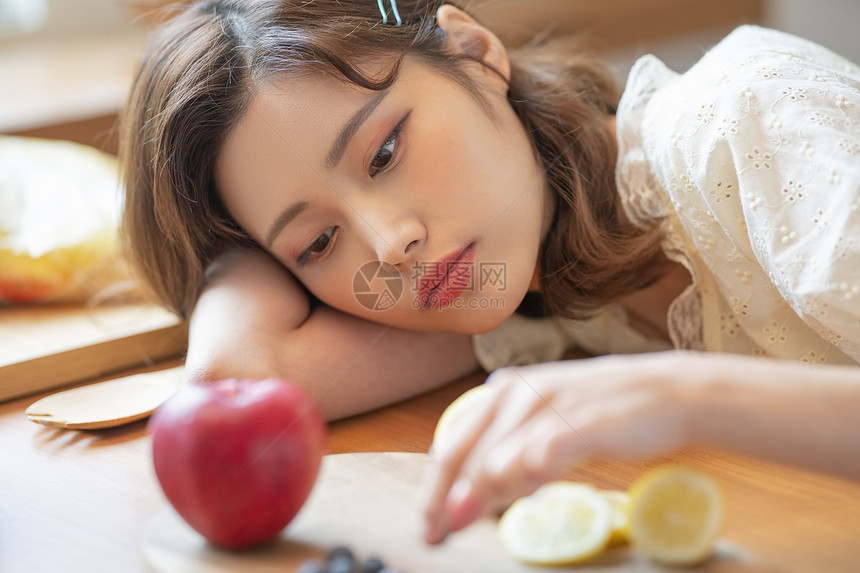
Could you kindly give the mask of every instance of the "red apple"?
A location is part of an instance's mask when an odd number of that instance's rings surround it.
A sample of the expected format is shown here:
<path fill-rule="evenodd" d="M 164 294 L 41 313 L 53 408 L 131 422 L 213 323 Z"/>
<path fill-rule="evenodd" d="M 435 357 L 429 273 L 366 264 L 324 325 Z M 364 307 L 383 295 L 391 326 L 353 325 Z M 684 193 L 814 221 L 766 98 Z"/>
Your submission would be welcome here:
<path fill-rule="evenodd" d="M 310 493 L 317 477 L 325 444 L 325 422 L 309 395 L 298 386 L 285 380 L 273 378 L 259 381 L 229 379 L 207 384 L 187 385 L 155 411 L 149 424 L 155 473 L 168 500 L 189 525 L 212 543 L 225 549 L 241 549 L 273 539 L 295 517 Z"/>

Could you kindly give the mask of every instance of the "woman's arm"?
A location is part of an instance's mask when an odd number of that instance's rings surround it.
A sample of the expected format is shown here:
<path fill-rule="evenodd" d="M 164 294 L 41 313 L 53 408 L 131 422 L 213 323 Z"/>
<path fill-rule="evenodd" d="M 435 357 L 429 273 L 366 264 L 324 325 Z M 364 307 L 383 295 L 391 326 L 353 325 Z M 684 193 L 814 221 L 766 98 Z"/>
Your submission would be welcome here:
<path fill-rule="evenodd" d="M 713 355 L 698 367 L 714 371 L 698 373 L 701 380 L 690 391 L 687 442 L 720 448 L 860 481 L 860 366 L 813 367 L 791 362 L 753 359 L 727 355 Z M 687 367 L 692 375 L 697 366 L 689 361 Z"/>
<path fill-rule="evenodd" d="M 256 379 L 279 376 L 291 378 L 310 391 L 327 419 L 342 418 L 416 395 L 462 376 L 478 368 L 468 335 L 449 333 L 408 331 L 361 319 L 323 305 L 311 309 L 306 293 L 292 276 L 265 253 L 250 251 L 237 251 L 226 254 L 213 264 L 207 275 L 207 282 L 190 320 L 189 347 L 186 368 L 190 381 L 197 382 L 233 377 Z"/>
<path fill-rule="evenodd" d="M 427 475 L 426 538 L 430 543 L 440 542 L 446 533 L 466 526 L 487 508 L 498 508 L 535 490 L 540 484 L 563 477 L 571 465 L 591 456 L 642 457 L 662 454 L 689 442 L 761 457 L 860 480 L 860 368 L 847 366 L 812 368 L 796 363 L 759 360 L 735 355 L 670 352 L 631 356 L 613 356 L 584 360 L 557 362 L 497 370 L 487 381 L 493 388 L 455 442 L 434 453 L 435 463 Z"/>

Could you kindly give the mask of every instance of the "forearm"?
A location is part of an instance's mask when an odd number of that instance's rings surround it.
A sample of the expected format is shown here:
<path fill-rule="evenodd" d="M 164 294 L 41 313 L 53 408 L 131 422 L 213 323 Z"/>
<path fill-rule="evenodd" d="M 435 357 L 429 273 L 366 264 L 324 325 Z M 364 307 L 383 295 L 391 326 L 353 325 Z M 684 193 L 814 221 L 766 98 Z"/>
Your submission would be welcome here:
<path fill-rule="evenodd" d="M 279 339 L 306 320 L 310 312 L 309 298 L 297 281 L 285 272 L 277 272 L 272 261 L 264 254 L 251 251 L 237 251 L 223 255 L 207 270 L 206 283 L 191 315 L 189 327 L 189 347 L 186 362 L 187 378 L 193 382 L 230 377 L 258 378 L 273 374 L 277 369 L 278 356 L 271 341 Z"/>
<path fill-rule="evenodd" d="M 476 370 L 478 366 L 472 352 L 470 336 L 464 334 L 404 330 L 361 319 L 321 305 L 312 312 L 308 320 L 297 329 L 287 334 L 281 343 L 281 363 L 290 376 L 310 388 L 327 419 L 338 419 L 399 401 L 441 386 Z"/>
<path fill-rule="evenodd" d="M 714 360 L 714 364 L 700 364 L 695 375 L 701 382 L 689 392 L 689 439 L 694 442 L 860 480 L 860 367 L 841 367 L 811 368 L 796 363 L 760 360 L 724 355 L 711 355 L 704 360 Z"/>
<path fill-rule="evenodd" d="M 228 377 L 258 379 L 274 376 L 287 377 L 299 383 L 313 395 L 327 419 L 337 419 L 398 401 L 442 385 L 478 368 L 472 352 L 470 336 L 452 333 L 408 331 L 361 319 L 322 305 L 311 310 L 306 293 L 294 278 L 261 253 L 242 253 L 241 257 L 223 261 L 223 269 L 216 268 L 192 315 L 188 356 L 186 366 L 191 382 L 199 382 Z"/>

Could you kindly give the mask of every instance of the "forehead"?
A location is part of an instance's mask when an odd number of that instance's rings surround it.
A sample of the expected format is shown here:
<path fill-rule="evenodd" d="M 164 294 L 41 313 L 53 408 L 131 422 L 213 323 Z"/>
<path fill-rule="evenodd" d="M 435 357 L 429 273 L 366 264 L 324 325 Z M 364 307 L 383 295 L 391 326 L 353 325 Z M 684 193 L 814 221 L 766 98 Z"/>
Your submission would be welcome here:
<path fill-rule="evenodd" d="M 261 83 L 256 89 L 246 112 L 232 132 L 240 139 L 244 132 L 258 133 L 267 129 L 281 140 L 297 140 L 306 146 L 323 136 L 334 137 L 334 133 L 346 122 L 351 114 L 368 100 L 374 93 L 326 70 L 311 70 L 305 72 L 277 74 Z M 359 72 L 371 78 L 385 78 L 392 69 L 392 63 L 375 62 L 363 64 Z"/>
<path fill-rule="evenodd" d="M 328 188 L 326 180 L 332 175 L 326 171 L 325 160 L 339 132 L 355 113 L 380 93 L 365 89 L 351 83 L 321 73 L 293 78 L 276 78 L 261 85 L 254 94 L 247 110 L 228 135 L 216 161 L 215 178 L 219 194 L 227 209 L 239 224 L 259 240 L 261 222 L 276 217 L 271 208 L 288 200 L 306 200 L 310 198 L 298 195 Z M 449 110 L 450 99 L 443 96 L 451 80 L 424 65 L 405 58 L 383 106 L 398 107 L 420 105 L 425 109 Z"/>
<path fill-rule="evenodd" d="M 257 234 L 254 223 L 260 215 L 252 209 L 253 204 L 265 204 L 275 197 L 267 197 L 276 191 L 282 193 L 292 188 L 308 188 L 320 175 L 321 163 L 336 135 L 348 118 L 370 98 L 372 93 L 350 84 L 320 75 L 309 75 L 302 78 L 267 82 L 258 88 L 245 113 L 228 135 L 216 161 L 215 178 L 221 199 L 234 218 L 253 235 Z M 248 201 L 248 192 L 253 193 L 253 201 Z"/>
<path fill-rule="evenodd" d="M 371 97 L 373 93 L 349 83 L 318 75 L 293 79 L 272 80 L 260 86 L 256 91 L 245 113 L 233 130 L 229 139 L 237 139 L 247 145 L 262 138 L 270 143 L 277 141 L 284 145 L 300 144 L 306 148 L 333 137 L 350 115 Z"/>

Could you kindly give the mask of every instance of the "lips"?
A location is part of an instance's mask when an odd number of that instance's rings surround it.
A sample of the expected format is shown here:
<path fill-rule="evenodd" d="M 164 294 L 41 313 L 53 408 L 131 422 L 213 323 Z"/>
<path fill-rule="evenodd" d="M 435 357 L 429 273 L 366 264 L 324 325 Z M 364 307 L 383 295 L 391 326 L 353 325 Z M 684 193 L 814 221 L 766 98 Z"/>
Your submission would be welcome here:
<path fill-rule="evenodd" d="M 471 284 L 472 280 L 475 242 L 472 242 L 464 248 L 449 255 L 434 263 L 427 263 L 422 276 L 418 276 L 418 300 L 422 308 L 442 309 L 453 303 Z M 443 273 L 441 279 L 436 275 Z"/>

